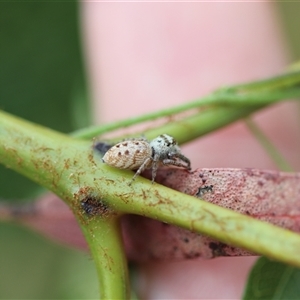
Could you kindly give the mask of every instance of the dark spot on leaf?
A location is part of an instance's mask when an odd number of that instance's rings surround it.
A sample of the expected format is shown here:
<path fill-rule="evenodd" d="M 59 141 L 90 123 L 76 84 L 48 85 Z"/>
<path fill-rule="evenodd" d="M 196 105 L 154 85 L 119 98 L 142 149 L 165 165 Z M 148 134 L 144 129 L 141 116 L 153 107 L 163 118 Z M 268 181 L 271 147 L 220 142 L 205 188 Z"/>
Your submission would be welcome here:
<path fill-rule="evenodd" d="M 209 185 L 207 186 L 199 187 L 198 192 L 197 190 L 196 196 L 200 198 L 204 195 L 209 192 L 213 192 L 213 185 Z"/>
<path fill-rule="evenodd" d="M 257 182 L 260 187 L 261 187 L 265 184 L 260 180 Z"/>
<path fill-rule="evenodd" d="M 218 245 L 217 243 L 211 242 L 209 244 L 209 248 L 212 250 L 217 250 L 219 246 Z"/>
<path fill-rule="evenodd" d="M 210 242 L 209 245 L 209 247 L 212 251 L 213 257 L 224 256 L 228 256 L 227 252 L 226 254 L 226 249 L 227 245 L 223 243 L 219 242 Z"/>

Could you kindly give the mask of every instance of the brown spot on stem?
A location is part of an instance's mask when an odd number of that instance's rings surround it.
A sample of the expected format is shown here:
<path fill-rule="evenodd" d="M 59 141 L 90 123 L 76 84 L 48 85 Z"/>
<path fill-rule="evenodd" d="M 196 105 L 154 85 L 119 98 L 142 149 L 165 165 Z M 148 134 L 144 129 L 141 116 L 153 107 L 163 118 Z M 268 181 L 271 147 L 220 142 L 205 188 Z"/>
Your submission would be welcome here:
<path fill-rule="evenodd" d="M 97 199 L 96 197 L 91 196 L 87 196 L 86 198 L 81 201 L 81 206 L 87 215 L 92 216 L 98 215 L 102 216 L 106 216 L 110 214 L 111 212 L 110 208 L 104 200 Z"/>

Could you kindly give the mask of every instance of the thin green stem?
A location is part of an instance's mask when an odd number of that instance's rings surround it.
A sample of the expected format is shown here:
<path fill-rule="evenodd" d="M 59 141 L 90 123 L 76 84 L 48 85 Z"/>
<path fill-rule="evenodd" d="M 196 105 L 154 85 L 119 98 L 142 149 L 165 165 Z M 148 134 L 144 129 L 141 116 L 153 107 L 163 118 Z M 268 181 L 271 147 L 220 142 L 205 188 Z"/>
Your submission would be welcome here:
<path fill-rule="evenodd" d="M 164 124 L 157 128 L 152 128 L 144 131 L 144 135 L 149 138 L 153 138 L 163 133 L 169 134 L 175 137 L 179 144 L 182 144 L 190 141 L 221 128 L 247 116 L 259 109 L 262 106 L 244 107 L 240 107 L 239 109 L 232 107 L 219 106 L 215 107 L 209 108 L 199 113 L 195 114 L 187 117 Z"/>
<path fill-rule="evenodd" d="M 214 106 L 230 106 L 238 109 L 242 106 L 246 106 L 249 108 L 255 106 L 259 106 L 259 107 L 277 102 L 285 99 L 296 98 L 300 98 L 300 72 L 298 71 L 260 81 L 222 88 L 207 96 L 187 103 L 170 108 L 132 118 L 98 126 L 94 126 L 77 131 L 71 134 L 75 137 L 87 139 L 107 133 L 120 128 L 125 128 L 134 125 L 164 117 L 168 117 L 195 109 Z"/>
<path fill-rule="evenodd" d="M 283 74 L 262 80 L 252 82 L 243 84 L 236 85 L 231 88 L 232 90 L 247 91 L 252 92 L 250 91 L 255 91 L 255 92 L 264 90 L 265 91 L 283 90 L 287 88 L 295 87 L 299 87 L 300 81 L 300 70 L 292 70 Z"/>
<path fill-rule="evenodd" d="M 215 106 L 225 107 L 223 106 L 239 109 L 242 107 L 246 107 L 250 110 L 254 107 L 261 107 L 265 105 L 272 104 L 285 99 L 300 98 L 300 88 L 298 89 L 293 89 L 285 91 L 280 91 L 272 93 L 258 93 L 246 95 L 232 94 L 227 90 L 221 90 L 216 93 L 188 103 L 170 108 L 171 109 L 166 109 L 136 117 L 102 125 L 94 126 L 79 130 L 71 134 L 72 136 L 80 138 L 88 139 L 113 131 L 117 129 L 124 128 L 149 121 L 152 121 L 159 118 L 174 116 L 194 109 L 198 109 L 208 107 Z"/>
<path fill-rule="evenodd" d="M 248 117 L 245 121 L 245 122 L 248 128 L 265 150 L 280 170 L 284 171 L 288 171 L 292 172 L 293 170 L 292 166 L 287 161 L 270 140 L 262 131 L 257 125 L 256 123 L 249 118 Z"/>
<path fill-rule="evenodd" d="M 231 123 L 247 116 L 263 107 L 260 105 L 245 107 L 240 106 L 239 108 L 227 106 L 217 106 L 208 108 L 200 112 L 196 112 L 186 117 L 177 118 L 163 124 L 158 127 L 152 127 L 144 131 L 143 130 L 143 135 L 150 139 L 151 139 L 163 133 L 167 133 L 176 137 L 176 139 L 180 144 L 189 141 L 223 127 Z M 109 126 L 105 128 L 94 127 L 91 131 L 88 129 L 81 133 L 77 132 L 74 136 L 82 138 L 92 137 L 94 134 L 99 133 L 99 129 L 104 132 Z M 118 128 L 126 123 L 131 125 L 137 121 L 142 121 L 142 116 L 141 118 L 126 120 L 111 124 L 111 128 Z M 144 121 L 150 115 L 146 115 Z M 118 137 L 117 141 L 121 139 Z M 134 136 L 139 134 L 135 134 Z"/>

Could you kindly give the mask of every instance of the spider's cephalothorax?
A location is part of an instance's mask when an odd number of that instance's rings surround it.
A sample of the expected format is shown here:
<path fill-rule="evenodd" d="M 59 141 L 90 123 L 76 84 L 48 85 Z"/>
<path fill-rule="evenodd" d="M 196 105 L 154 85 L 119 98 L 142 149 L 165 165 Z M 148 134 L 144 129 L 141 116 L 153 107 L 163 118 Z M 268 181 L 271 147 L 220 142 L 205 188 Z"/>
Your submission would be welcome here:
<path fill-rule="evenodd" d="M 176 140 L 172 137 L 166 134 L 162 134 L 150 142 L 143 138 L 127 140 L 119 143 L 115 145 L 106 152 L 102 160 L 109 165 L 117 168 L 124 169 L 137 170 L 129 185 L 134 181 L 137 176 L 147 168 L 152 168 L 152 182 L 154 182 L 159 164 L 168 165 L 172 165 L 185 168 L 190 170 L 190 160 L 182 154 Z"/>

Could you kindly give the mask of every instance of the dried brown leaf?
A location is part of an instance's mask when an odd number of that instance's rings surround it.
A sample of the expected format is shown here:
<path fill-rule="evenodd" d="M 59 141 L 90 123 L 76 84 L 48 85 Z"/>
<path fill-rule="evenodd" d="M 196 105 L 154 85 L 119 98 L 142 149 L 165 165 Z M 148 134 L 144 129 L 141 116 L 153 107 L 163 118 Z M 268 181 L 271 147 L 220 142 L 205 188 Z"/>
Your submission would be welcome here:
<path fill-rule="evenodd" d="M 166 168 L 160 170 L 157 175 L 157 182 L 179 191 L 202 199 L 215 204 L 296 232 L 300 232 L 300 173 L 286 173 L 266 170 L 248 169 L 198 169 L 192 172 L 176 168 Z M 250 253 L 242 249 L 229 246 L 208 237 L 164 223 L 139 216 L 127 215 L 122 218 L 122 226 L 127 253 L 129 258 L 136 261 L 189 259 L 198 257 L 209 258 L 220 256 L 234 256 L 249 255 Z M 9 210 L 7 206 L 0 206 L 0 218 L 16 220 L 31 227 L 49 237 L 63 243 L 82 248 L 87 247 L 82 234 L 70 209 L 55 195 L 49 194 L 34 203 L 30 208 L 18 209 L 14 208 Z"/>

